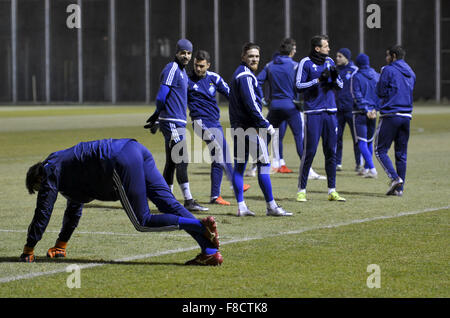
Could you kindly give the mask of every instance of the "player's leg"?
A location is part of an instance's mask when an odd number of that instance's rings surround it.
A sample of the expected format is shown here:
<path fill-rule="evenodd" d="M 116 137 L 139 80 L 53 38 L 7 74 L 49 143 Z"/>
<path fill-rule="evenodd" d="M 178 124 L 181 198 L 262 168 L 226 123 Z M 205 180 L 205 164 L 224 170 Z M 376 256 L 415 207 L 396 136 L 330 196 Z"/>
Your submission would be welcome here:
<path fill-rule="evenodd" d="M 354 114 L 354 135 L 357 140 L 357 144 L 364 159 L 365 163 L 364 165 L 365 169 L 363 177 L 376 177 L 377 174 L 374 165 L 372 157 L 372 152 L 369 147 L 371 147 L 372 143 L 373 133 L 373 128 L 368 128 L 372 120 L 367 118 L 366 114 Z M 370 145 L 368 144 L 370 139 Z"/>
<path fill-rule="evenodd" d="M 302 118 L 300 113 L 296 108 L 287 111 L 287 122 L 293 134 L 297 152 L 300 160 L 303 154 L 303 127 Z"/>
<path fill-rule="evenodd" d="M 404 182 L 399 176 L 394 168 L 391 160 L 388 155 L 388 152 L 397 134 L 398 126 L 398 119 L 394 116 L 391 117 L 384 117 L 381 119 L 377 129 L 377 132 L 375 140 L 375 154 L 380 164 L 383 168 L 388 176 L 391 180 L 389 188 L 386 194 L 389 195 L 394 193 L 397 188 Z"/>
<path fill-rule="evenodd" d="M 164 137 L 165 145 L 165 154 L 166 159 L 164 168 L 163 173 L 164 178 L 167 183 L 173 192 L 173 184 L 175 173 L 176 166 L 172 159 L 171 152 L 171 147 L 172 133 L 170 123 L 165 121 L 160 121 L 160 129 Z"/>
<path fill-rule="evenodd" d="M 356 138 L 354 128 L 353 130 L 354 124 L 354 118 L 352 112 L 345 112 L 345 120 L 348 125 L 350 130 L 353 143 L 353 149 L 355 161 L 355 170 L 361 168 L 362 166 L 362 155 L 359 148 L 358 144 L 358 140 Z"/>
<path fill-rule="evenodd" d="M 336 157 L 336 161 L 337 169 L 340 171 L 342 168 L 342 162 L 343 142 L 343 136 L 345 128 L 346 121 L 345 114 L 344 112 L 338 111 L 337 114 L 337 125 L 338 129 L 337 134 Z"/>
<path fill-rule="evenodd" d="M 336 150 L 337 136 L 336 132 L 337 124 L 337 120 L 336 115 L 331 113 L 323 112 L 321 116 L 323 117 L 322 143 L 325 160 L 325 169 L 327 176 L 328 190 L 328 194 L 331 195 L 336 192 Z M 331 200 L 334 201 L 344 201 L 346 200 L 340 197 L 339 196 L 340 200 Z"/>
<path fill-rule="evenodd" d="M 306 188 L 308 179 L 309 171 L 312 165 L 313 160 L 316 153 L 319 140 L 321 136 L 322 126 L 322 118 L 320 114 L 305 114 L 304 116 L 305 132 L 303 142 L 303 154 L 299 170 L 299 177 L 297 197 L 296 200 L 301 202 L 306 200 Z"/>

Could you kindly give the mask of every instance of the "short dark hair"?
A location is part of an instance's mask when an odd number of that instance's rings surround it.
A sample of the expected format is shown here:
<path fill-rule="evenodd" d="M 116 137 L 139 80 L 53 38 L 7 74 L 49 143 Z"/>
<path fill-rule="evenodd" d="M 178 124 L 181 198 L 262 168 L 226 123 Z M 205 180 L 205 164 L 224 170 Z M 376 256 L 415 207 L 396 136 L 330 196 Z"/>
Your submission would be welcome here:
<path fill-rule="evenodd" d="M 392 58 L 395 53 L 396 58 L 398 59 L 402 59 L 405 57 L 406 53 L 404 49 L 399 45 L 395 45 L 393 46 L 392 46 L 387 49 L 389 53 L 389 56 L 390 54 Z"/>
<path fill-rule="evenodd" d="M 290 38 L 286 38 L 281 42 L 279 47 L 279 51 L 281 55 L 289 55 L 296 45 L 296 41 L 294 39 Z"/>
<path fill-rule="evenodd" d="M 207 51 L 203 50 L 200 50 L 196 52 L 195 57 L 196 60 L 206 60 L 209 64 L 211 59 L 210 56 L 210 55 Z"/>
<path fill-rule="evenodd" d="M 311 50 L 314 50 L 316 46 L 317 47 L 322 47 L 322 40 L 324 40 L 328 41 L 329 39 L 327 35 L 317 35 L 313 37 L 312 36 L 311 43 Z"/>
<path fill-rule="evenodd" d="M 252 42 L 247 42 L 247 44 L 246 42 L 242 48 L 241 56 L 244 56 L 247 52 L 248 50 L 253 49 L 258 49 L 256 50 L 260 51 L 260 47 L 256 44 Z"/>
<path fill-rule="evenodd" d="M 39 181 L 43 176 L 44 174 L 44 169 L 43 164 L 42 162 L 38 162 L 29 168 L 26 177 L 26 187 L 29 193 L 30 194 L 31 194 L 35 193 L 34 188 L 34 187 Z"/>

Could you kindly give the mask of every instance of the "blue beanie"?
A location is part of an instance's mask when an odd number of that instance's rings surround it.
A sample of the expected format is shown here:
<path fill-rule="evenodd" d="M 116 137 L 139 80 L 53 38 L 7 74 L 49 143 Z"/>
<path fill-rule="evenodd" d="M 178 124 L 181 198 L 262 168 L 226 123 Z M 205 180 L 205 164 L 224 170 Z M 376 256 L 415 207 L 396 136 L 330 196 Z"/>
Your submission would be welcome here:
<path fill-rule="evenodd" d="M 358 67 L 367 66 L 369 65 L 369 58 L 366 54 L 362 53 L 358 55 L 355 62 Z"/>
<path fill-rule="evenodd" d="M 191 52 L 193 51 L 193 46 L 191 42 L 189 40 L 185 39 L 180 39 L 177 43 L 176 48 L 176 52 L 182 51 L 185 50 Z"/>
<path fill-rule="evenodd" d="M 347 48 L 342 48 L 337 52 L 340 53 L 346 57 L 346 59 L 350 61 L 351 59 L 351 51 Z"/>

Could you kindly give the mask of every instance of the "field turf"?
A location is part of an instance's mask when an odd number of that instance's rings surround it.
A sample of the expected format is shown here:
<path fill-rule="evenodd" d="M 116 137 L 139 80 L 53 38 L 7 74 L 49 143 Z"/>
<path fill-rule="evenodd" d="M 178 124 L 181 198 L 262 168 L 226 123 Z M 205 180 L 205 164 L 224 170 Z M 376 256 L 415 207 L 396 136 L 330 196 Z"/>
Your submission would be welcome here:
<path fill-rule="evenodd" d="M 294 173 L 272 175 L 273 192 L 278 203 L 295 215 L 289 218 L 265 217 L 265 204 L 256 178 L 245 178 L 252 187 L 245 195 L 247 205 L 258 214 L 253 218 L 239 218 L 235 216 L 237 206 L 227 180 L 222 183 L 222 196 L 233 203 L 230 208 L 208 205 L 210 188 L 209 163 L 193 163 L 188 166 L 192 194 L 198 201 L 210 207 L 210 211 L 196 216 L 213 215 L 217 219 L 224 261 L 221 267 L 187 267 L 182 264 L 200 252 L 195 241 L 182 231 L 159 233 L 140 233 L 135 230 L 118 202 L 94 201 L 86 205 L 78 227 L 69 243 L 65 260 L 54 260 L 45 258 L 46 250 L 53 245 L 60 228 L 66 200 L 59 195 L 47 230 L 35 250 L 37 261 L 32 264 L 19 263 L 18 258 L 25 243 L 27 227 L 33 217 L 36 195 L 29 196 L 25 188 L 25 175 L 28 167 L 55 151 L 69 147 L 79 142 L 104 138 L 134 138 L 150 149 L 161 172 L 164 166 L 164 148 L 162 134 L 152 135 L 141 127 L 155 107 L 147 106 L 55 106 L 0 107 L 0 297 L 53 297 L 250 298 L 361 297 L 449 297 L 450 269 L 450 230 L 450 106 L 415 105 L 408 152 L 408 166 L 404 197 L 385 196 L 388 180 L 377 161 L 378 179 L 364 179 L 355 174 L 350 134 L 346 126 L 344 145 L 343 171 L 337 173 L 337 190 L 348 202 L 327 202 L 326 181 L 309 180 L 306 203 L 295 202 L 299 162 L 291 132 L 287 133 L 284 143 L 285 160 Z M 70 274 L 65 269 L 73 263 L 81 267 L 81 288 L 68 288 L 66 283 Z M 379 265 L 380 288 L 369 288 L 367 284 L 370 264 Z M 318 172 L 325 175 L 323 154 L 320 145 L 312 167 Z M 175 186 L 174 193 L 178 200 L 182 198 L 179 188 Z M 228 118 L 226 108 L 222 108 L 222 118 Z"/>

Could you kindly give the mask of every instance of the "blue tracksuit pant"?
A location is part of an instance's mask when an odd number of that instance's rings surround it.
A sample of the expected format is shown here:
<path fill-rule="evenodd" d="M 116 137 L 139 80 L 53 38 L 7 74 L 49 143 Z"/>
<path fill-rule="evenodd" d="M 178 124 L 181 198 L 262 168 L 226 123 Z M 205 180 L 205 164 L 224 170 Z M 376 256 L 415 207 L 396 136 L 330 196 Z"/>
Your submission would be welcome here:
<path fill-rule="evenodd" d="M 203 228 L 199 225 L 198 220 L 175 199 L 163 177 L 158 170 L 151 154 L 145 147 L 135 141 L 127 143 L 117 157 L 113 177 L 114 184 L 119 194 L 120 200 L 130 220 L 138 231 L 163 231 L 179 229 L 184 229 L 196 240 L 204 252 L 208 248 L 214 248 L 211 242 L 206 239 L 202 234 Z M 163 214 L 151 214 L 148 205 L 147 199 L 151 200 Z"/>
<path fill-rule="evenodd" d="M 364 167 L 366 169 L 370 169 L 374 168 L 373 159 L 373 141 L 375 133 L 376 119 L 369 119 L 366 114 L 358 114 L 353 114 L 354 130 L 354 134 L 356 138 L 357 144 L 363 157 L 365 162 Z"/>
<path fill-rule="evenodd" d="M 194 119 L 193 124 L 194 132 L 205 141 L 209 149 L 212 163 L 211 164 L 211 198 L 219 197 L 221 192 L 221 184 L 223 176 L 223 172 L 224 170 L 228 179 L 232 184 L 233 168 L 229 150 L 224 134 L 223 129 L 219 122 L 211 122 L 200 119 Z"/>
<path fill-rule="evenodd" d="M 301 162 L 299 180 L 299 189 L 306 189 L 309 171 L 312 165 L 313 160 L 315 156 L 320 138 L 322 137 L 322 143 L 325 160 L 325 167 L 327 178 L 328 188 L 336 188 L 336 153 L 337 131 L 337 121 L 335 113 L 325 112 L 320 112 L 318 113 L 311 113 L 305 114 L 305 122 L 304 151 Z"/>
<path fill-rule="evenodd" d="M 388 176 L 393 180 L 399 177 L 405 182 L 407 163 L 407 148 L 410 132 L 410 124 L 411 118 L 397 115 L 381 117 L 378 125 L 375 143 L 375 155 Z M 388 156 L 388 152 L 391 146 L 394 141 L 395 162 L 396 169 L 394 169 L 392 162 Z M 403 190 L 403 186 L 399 190 Z"/>
<path fill-rule="evenodd" d="M 301 115 L 299 111 L 295 108 L 290 109 L 271 109 L 268 114 L 267 119 L 273 126 L 275 128 L 280 128 L 279 144 L 282 144 L 281 127 L 285 121 L 286 121 L 292 131 L 296 145 L 296 148 L 299 158 L 301 158 L 303 153 L 303 127 Z M 281 152 L 280 154 L 280 158 L 283 158 Z M 285 130 L 284 129 L 283 136 L 284 137 Z"/>

